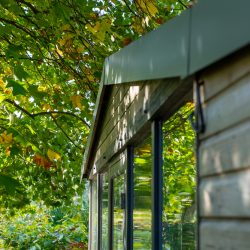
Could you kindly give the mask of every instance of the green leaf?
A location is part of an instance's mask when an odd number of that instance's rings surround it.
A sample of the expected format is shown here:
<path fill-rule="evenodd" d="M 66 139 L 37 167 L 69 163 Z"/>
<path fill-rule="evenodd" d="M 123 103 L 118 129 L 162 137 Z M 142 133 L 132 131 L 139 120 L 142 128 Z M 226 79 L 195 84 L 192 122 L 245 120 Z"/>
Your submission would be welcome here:
<path fill-rule="evenodd" d="M 28 88 L 29 93 L 34 97 L 40 99 L 41 99 L 47 95 L 47 94 L 48 93 L 44 92 L 38 90 L 38 86 L 34 85 L 30 85 Z"/>
<path fill-rule="evenodd" d="M 22 153 L 21 152 L 20 148 L 16 146 L 12 146 L 10 150 L 11 152 L 11 156 L 14 156 L 20 154 L 18 153 Z"/>
<path fill-rule="evenodd" d="M 19 80 L 24 80 L 28 78 L 29 76 L 29 74 L 24 70 L 22 66 L 18 65 L 14 67 L 14 73 Z"/>
<path fill-rule="evenodd" d="M 18 45 L 9 45 L 8 48 L 5 53 L 7 58 L 13 58 L 11 57 L 17 58 L 19 57 L 19 53 L 22 49 L 22 47 Z"/>
<path fill-rule="evenodd" d="M 4 189 L 10 194 L 14 194 L 14 193 L 18 187 L 22 186 L 21 185 L 18 181 L 13 178 L 9 176 L 0 174 L 0 187 L 6 188 Z"/>
<path fill-rule="evenodd" d="M 33 135 L 36 134 L 36 133 L 32 127 L 30 125 L 26 124 L 26 126 L 30 131 Z"/>
<path fill-rule="evenodd" d="M 14 96 L 19 95 L 26 95 L 27 92 L 23 86 L 14 80 L 9 78 L 7 79 L 8 83 L 6 87 L 12 87 L 13 89 L 13 94 Z"/>

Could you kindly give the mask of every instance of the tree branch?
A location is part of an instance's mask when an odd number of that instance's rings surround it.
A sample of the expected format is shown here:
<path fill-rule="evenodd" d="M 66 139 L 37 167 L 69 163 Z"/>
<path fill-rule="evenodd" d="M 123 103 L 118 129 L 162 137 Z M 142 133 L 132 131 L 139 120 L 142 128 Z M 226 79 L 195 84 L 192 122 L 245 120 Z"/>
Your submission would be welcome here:
<path fill-rule="evenodd" d="M 17 28 L 21 30 L 32 37 L 33 39 L 37 40 L 37 38 L 35 34 L 34 34 L 29 30 L 20 25 L 14 21 L 10 20 L 0 17 L 0 21 L 4 22 L 16 27 Z"/>
<path fill-rule="evenodd" d="M 82 150 L 82 148 L 75 144 L 75 143 L 69 136 L 65 131 L 59 124 L 56 119 L 53 115 L 54 114 L 50 114 L 51 117 L 56 125 L 62 132 L 69 141 L 76 147 L 80 150 Z"/>
<path fill-rule="evenodd" d="M 64 115 L 68 115 L 76 118 L 82 122 L 83 124 L 89 128 L 90 128 L 89 124 L 83 119 L 77 115 L 73 113 L 66 111 L 51 111 L 41 112 L 33 114 L 28 111 L 16 103 L 16 102 L 9 99 L 5 99 L 4 101 L 9 103 L 10 104 L 14 106 L 19 110 L 26 114 L 28 116 L 33 119 L 35 119 L 36 116 L 44 115 L 59 114 Z"/>
<path fill-rule="evenodd" d="M 139 15 L 134 11 L 132 9 L 129 5 L 126 0 L 123 1 L 131 13 L 138 17 L 142 17 Z"/>
<path fill-rule="evenodd" d="M 44 111 L 46 112 L 41 112 L 33 114 L 31 115 L 34 117 L 42 115 L 46 115 L 57 114 L 67 115 L 72 116 L 83 122 L 85 126 L 86 125 L 89 129 L 90 127 L 86 122 L 85 120 L 78 116 L 73 113 L 65 111 Z"/>
<path fill-rule="evenodd" d="M 16 108 L 24 113 L 31 118 L 34 119 L 34 116 L 29 112 L 25 109 L 23 108 L 14 101 L 13 101 L 9 99 L 6 99 L 3 101 L 7 102 L 12 105 L 16 107 Z"/>
<path fill-rule="evenodd" d="M 178 1 L 183 7 L 188 8 L 188 6 L 183 3 L 182 0 L 178 0 Z"/>

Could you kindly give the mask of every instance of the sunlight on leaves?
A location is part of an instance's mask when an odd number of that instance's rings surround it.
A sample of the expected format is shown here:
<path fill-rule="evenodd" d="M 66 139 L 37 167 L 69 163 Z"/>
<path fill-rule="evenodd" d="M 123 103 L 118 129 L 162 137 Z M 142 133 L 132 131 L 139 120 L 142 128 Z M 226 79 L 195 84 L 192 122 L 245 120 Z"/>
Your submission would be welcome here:
<path fill-rule="evenodd" d="M 55 161 L 60 161 L 61 160 L 61 156 L 57 153 L 50 149 L 48 149 L 47 154 L 50 160 L 52 161 L 57 160 Z"/>

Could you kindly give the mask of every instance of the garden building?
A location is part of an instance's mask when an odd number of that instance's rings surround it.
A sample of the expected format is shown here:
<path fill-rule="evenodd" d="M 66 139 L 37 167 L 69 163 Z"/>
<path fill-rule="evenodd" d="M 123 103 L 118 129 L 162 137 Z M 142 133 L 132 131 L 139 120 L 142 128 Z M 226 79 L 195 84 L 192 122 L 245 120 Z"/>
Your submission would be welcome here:
<path fill-rule="evenodd" d="M 103 72 L 92 127 L 83 161 L 82 176 L 90 180 L 90 204 L 89 249 L 93 250 L 118 249 L 175 249 L 250 249 L 250 86 L 250 17 L 249 13 L 250 2 L 246 0 L 232 1 L 199 0 L 195 6 L 163 25 L 158 29 L 142 37 L 106 59 Z"/>

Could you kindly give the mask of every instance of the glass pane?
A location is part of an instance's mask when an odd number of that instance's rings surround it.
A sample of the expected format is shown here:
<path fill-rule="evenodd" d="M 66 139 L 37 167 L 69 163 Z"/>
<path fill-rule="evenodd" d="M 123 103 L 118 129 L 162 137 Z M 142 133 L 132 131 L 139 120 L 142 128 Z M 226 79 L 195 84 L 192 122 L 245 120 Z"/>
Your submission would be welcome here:
<path fill-rule="evenodd" d="M 134 249 L 146 250 L 152 248 L 151 237 L 151 216 L 152 218 L 151 209 L 151 187 L 152 165 L 152 157 L 151 153 L 152 151 L 151 142 L 151 138 L 149 138 L 143 142 L 143 144 L 136 148 L 134 154 L 134 207 L 133 215 L 134 231 L 134 238 L 133 245 Z"/>
<path fill-rule="evenodd" d="M 114 188 L 114 197 L 113 218 L 113 249 L 116 250 L 123 250 L 124 248 L 124 243 L 123 238 L 124 240 L 123 234 L 124 236 L 125 222 L 125 217 L 124 200 L 125 196 L 124 189 L 124 184 L 125 180 L 124 179 L 124 175 L 122 175 L 114 179 L 114 184 L 113 182 Z"/>
<path fill-rule="evenodd" d="M 102 177 L 102 198 L 102 235 L 101 233 L 102 237 L 101 245 L 102 245 L 101 249 L 103 250 L 107 250 L 108 248 L 108 183 L 108 176 L 107 174 L 103 174 Z"/>
<path fill-rule="evenodd" d="M 97 217 L 98 219 L 97 210 L 97 182 L 98 181 L 94 180 L 92 182 L 92 193 L 91 198 L 92 204 L 91 213 L 91 231 L 92 229 L 91 236 L 91 250 L 96 250 L 97 248 L 97 234 L 98 224 Z"/>
<path fill-rule="evenodd" d="M 179 250 L 180 249 L 190 250 L 195 249 L 195 238 L 196 216 L 195 194 L 196 190 L 196 174 L 194 150 L 195 135 L 191 126 L 188 118 L 193 109 L 193 103 L 188 103 L 180 109 L 167 121 L 163 124 L 163 158 L 164 162 L 163 167 L 163 249 Z"/>

